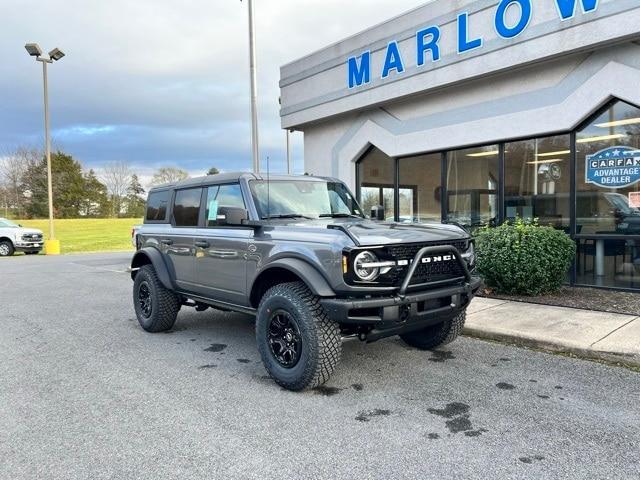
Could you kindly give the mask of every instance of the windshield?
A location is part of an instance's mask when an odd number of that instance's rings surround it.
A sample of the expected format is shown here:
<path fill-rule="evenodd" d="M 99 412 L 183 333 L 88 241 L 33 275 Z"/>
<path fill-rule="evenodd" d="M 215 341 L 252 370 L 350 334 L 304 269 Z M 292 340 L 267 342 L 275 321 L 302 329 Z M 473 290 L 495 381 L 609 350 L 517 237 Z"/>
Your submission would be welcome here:
<path fill-rule="evenodd" d="M 629 215 L 639 215 L 640 211 L 636 208 L 630 207 L 628 203 L 627 197 L 620 194 L 606 194 L 609 201 L 613 206 L 615 208 L 619 209 L 623 213 Z"/>
<path fill-rule="evenodd" d="M 251 181 L 250 186 L 260 219 L 275 218 L 320 218 L 363 217 L 360 207 L 344 185 L 338 182 L 330 182 L 299 180 L 279 180 L 270 182 L 262 181 Z"/>
<path fill-rule="evenodd" d="M 4 219 L 0 219 L 0 227 L 18 228 L 20 226 L 8 220 Z"/>

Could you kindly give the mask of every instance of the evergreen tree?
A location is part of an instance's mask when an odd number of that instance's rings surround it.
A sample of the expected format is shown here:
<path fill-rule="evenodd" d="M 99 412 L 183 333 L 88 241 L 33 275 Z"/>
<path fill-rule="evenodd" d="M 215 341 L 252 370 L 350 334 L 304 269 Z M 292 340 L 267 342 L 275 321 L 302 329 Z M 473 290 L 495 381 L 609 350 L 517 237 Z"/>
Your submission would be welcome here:
<path fill-rule="evenodd" d="M 126 213 L 129 218 L 136 218 L 144 216 L 145 204 L 145 200 L 144 198 L 145 190 L 140 183 L 137 175 L 133 174 L 127 191 L 126 204 Z"/>

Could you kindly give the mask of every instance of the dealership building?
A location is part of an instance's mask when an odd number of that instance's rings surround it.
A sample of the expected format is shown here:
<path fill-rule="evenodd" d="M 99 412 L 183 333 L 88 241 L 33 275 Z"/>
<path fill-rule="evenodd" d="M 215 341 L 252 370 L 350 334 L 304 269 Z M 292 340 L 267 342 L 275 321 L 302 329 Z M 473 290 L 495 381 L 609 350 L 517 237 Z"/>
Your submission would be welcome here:
<path fill-rule="evenodd" d="M 364 207 L 383 204 L 387 218 L 403 222 L 455 221 L 472 229 L 520 217 L 533 218 L 567 232 L 578 244 L 576 263 L 567 278 L 570 284 L 640 290 L 640 1 L 631 0 L 436 0 L 281 67 L 282 128 L 304 132 L 305 172 L 341 178 L 353 188 Z"/>

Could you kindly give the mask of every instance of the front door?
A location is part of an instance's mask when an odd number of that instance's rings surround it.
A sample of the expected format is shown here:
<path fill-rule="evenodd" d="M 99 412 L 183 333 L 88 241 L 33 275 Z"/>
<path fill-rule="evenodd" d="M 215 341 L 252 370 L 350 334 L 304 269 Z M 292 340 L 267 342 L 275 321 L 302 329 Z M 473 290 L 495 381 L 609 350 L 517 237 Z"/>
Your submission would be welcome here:
<path fill-rule="evenodd" d="M 242 227 L 233 227 L 218 225 L 217 212 L 220 207 L 233 207 L 246 208 L 239 183 L 210 186 L 207 190 L 204 206 L 205 210 L 205 217 L 204 228 L 198 229 L 195 240 L 195 267 L 198 284 L 197 292 L 205 297 L 224 302 L 239 305 L 248 305 L 246 286 L 246 269 L 249 241 L 254 235 L 253 229 Z"/>

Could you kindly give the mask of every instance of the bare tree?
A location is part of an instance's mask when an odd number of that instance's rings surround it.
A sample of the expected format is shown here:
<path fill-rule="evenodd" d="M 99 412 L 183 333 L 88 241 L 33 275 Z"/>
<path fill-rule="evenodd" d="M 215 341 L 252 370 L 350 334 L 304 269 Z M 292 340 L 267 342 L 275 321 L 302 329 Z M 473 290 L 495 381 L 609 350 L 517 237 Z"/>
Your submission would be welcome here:
<path fill-rule="evenodd" d="M 4 156 L 0 158 L 0 180 L 4 193 L 5 211 L 13 210 L 15 216 L 20 217 L 24 212 L 24 206 L 25 198 L 23 194 L 23 186 L 24 176 L 28 169 L 42 161 L 43 157 L 43 153 L 37 148 L 23 147 L 19 147 L 14 150 L 9 152 Z"/>
<path fill-rule="evenodd" d="M 108 193 L 111 200 L 111 212 L 112 216 L 117 216 L 121 214 L 127 193 L 131 180 L 132 171 L 129 166 L 125 161 L 109 162 L 103 168 L 100 177 L 100 179 L 107 188 Z"/>
<path fill-rule="evenodd" d="M 158 185 L 167 183 L 171 183 L 189 178 L 189 174 L 184 170 L 178 168 L 172 167 L 162 167 L 154 174 L 151 183 L 153 185 Z"/>

